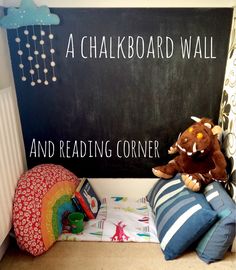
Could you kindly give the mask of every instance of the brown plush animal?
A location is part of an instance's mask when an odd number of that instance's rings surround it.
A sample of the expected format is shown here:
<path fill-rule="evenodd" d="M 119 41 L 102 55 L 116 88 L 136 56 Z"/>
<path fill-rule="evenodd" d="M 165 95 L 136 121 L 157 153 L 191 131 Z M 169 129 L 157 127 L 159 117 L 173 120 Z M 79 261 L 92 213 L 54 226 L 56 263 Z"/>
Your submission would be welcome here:
<path fill-rule="evenodd" d="M 166 165 L 156 167 L 152 169 L 154 175 L 166 179 L 170 179 L 177 173 L 181 173 L 182 178 L 187 188 L 193 191 L 199 191 L 203 185 L 207 184 L 214 180 L 217 181 L 227 181 L 226 165 L 226 161 L 220 149 L 220 145 L 217 136 L 221 132 L 221 128 L 213 124 L 211 120 L 207 118 L 200 119 L 196 117 L 190 117 L 197 122 L 180 134 L 176 143 L 170 147 L 168 154 L 180 153 Z"/>

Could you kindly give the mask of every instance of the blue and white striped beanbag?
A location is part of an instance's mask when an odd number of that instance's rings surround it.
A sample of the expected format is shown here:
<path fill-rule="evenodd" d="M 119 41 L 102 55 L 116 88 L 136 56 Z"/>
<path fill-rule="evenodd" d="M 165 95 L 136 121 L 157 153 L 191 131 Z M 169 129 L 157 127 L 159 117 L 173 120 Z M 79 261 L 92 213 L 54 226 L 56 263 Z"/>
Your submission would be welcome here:
<path fill-rule="evenodd" d="M 151 190 L 147 196 L 147 198 L 152 208 L 155 215 L 155 222 L 157 230 L 157 235 L 160 241 L 161 248 L 165 256 L 166 260 L 174 259 L 180 255 L 189 247 L 201 237 L 217 219 L 217 213 L 210 207 L 203 194 L 193 192 L 187 189 L 181 179 L 179 174 L 169 180 L 160 179 Z"/>
<path fill-rule="evenodd" d="M 201 259 L 207 263 L 210 263 L 219 260 L 223 259 L 224 255 L 232 244 L 236 233 L 236 206 L 231 198 L 224 189 L 220 183 L 214 182 L 206 186 L 204 193 L 207 200 L 214 210 L 218 212 L 219 219 L 202 238 L 199 242 L 196 248 L 196 252 Z"/>

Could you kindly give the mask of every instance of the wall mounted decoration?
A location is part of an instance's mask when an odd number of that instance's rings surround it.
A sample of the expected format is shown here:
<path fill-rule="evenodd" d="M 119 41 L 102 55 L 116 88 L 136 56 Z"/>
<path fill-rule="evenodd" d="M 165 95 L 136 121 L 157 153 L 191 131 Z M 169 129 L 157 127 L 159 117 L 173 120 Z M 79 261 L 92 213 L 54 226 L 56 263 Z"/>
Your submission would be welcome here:
<path fill-rule="evenodd" d="M 55 72 L 55 50 L 53 47 L 53 41 L 54 37 L 51 25 L 58 25 L 60 21 L 59 17 L 56 15 L 51 13 L 47 6 L 42 6 L 38 7 L 33 0 L 22 0 L 19 8 L 8 8 L 7 13 L 0 21 L 0 26 L 7 29 L 16 29 L 15 37 L 15 41 L 17 44 L 17 52 L 19 59 L 18 66 L 20 70 L 21 81 L 30 81 L 31 86 L 35 86 L 36 83 L 41 84 L 48 85 L 50 81 L 56 82 L 57 78 Z"/>
<path fill-rule="evenodd" d="M 57 57 L 56 71 L 58 75 L 58 82 L 47 85 L 47 91 L 40 91 L 42 84 L 36 84 L 33 92 L 30 83 L 23 82 L 19 76 L 18 57 L 17 52 L 18 48 L 14 29 L 7 31 L 25 146 L 28 169 L 40 163 L 51 163 L 60 164 L 81 177 L 145 177 L 153 177 L 151 167 L 167 163 L 170 158 L 167 151 L 176 140 L 178 133 L 193 123 L 189 116 L 208 117 L 217 123 L 221 97 L 233 9 L 218 8 L 214 9 L 177 8 L 50 8 L 51 13 L 58 14 L 62 23 L 52 29 L 56 38 L 53 44 Z M 50 46 L 45 47 L 45 51 L 50 52 Z M 26 37 L 23 32 L 21 38 Z"/>

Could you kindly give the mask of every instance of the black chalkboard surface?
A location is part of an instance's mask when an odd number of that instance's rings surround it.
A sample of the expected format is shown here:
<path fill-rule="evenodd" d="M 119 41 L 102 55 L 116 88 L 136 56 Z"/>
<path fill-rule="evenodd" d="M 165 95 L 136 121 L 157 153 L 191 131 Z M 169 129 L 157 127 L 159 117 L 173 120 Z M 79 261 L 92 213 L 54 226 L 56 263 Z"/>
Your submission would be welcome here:
<path fill-rule="evenodd" d="M 52 74 L 47 74 L 49 84 L 37 83 L 32 87 L 30 80 L 22 81 L 19 68 L 18 45 L 15 41 L 15 30 L 8 30 L 8 36 L 24 139 L 28 166 L 30 168 L 39 163 L 54 163 L 61 164 L 80 176 L 89 177 L 152 177 L 151 167 L 169 161 L 167 151 L 182 130 L 192 123 L 190 115 L 210 117 L 217 123 L 232 17 L 232 9 L 202 9 L 112 8 L 91 9 L 83 8 L 55 8 L 50 11 L 56 13 L 61 19 L 60 25 L 52 27 L 55 68 L 56 82 L 51 81 Z M 45 40 L 44 49 L 49 62 L 50 43 Z M 41 28 L 34 26 L 34 31 L 38 34 Z M 46 33 L 50 31 L 49 27 L 43 27 Z M 24 29 L 18 29 L 21 36 Z M 25 61 L 25 71 L 29 62 Z"/>

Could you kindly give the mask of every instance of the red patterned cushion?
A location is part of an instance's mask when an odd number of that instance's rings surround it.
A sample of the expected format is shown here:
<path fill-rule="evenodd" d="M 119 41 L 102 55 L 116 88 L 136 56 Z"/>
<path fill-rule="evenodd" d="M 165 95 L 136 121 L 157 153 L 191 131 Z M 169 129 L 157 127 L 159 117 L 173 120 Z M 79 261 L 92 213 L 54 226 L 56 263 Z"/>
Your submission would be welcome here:
<path fill-rule="evenodd" d="M 80 181 L 75 175 L 64 168 L 62 166 L 50 164 L 44 164 L 35 167 L 23 174 L 19 179 L 15 194 L 13 208 L 13 224 L 18 244 L 22 250 L 23 249 L 36 256 L 41 254 L 50 248 L 57 239 L 62 230 L 62 216 L 67 211 L 71 212 L 75 210 L 70 199 Z"/>

